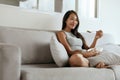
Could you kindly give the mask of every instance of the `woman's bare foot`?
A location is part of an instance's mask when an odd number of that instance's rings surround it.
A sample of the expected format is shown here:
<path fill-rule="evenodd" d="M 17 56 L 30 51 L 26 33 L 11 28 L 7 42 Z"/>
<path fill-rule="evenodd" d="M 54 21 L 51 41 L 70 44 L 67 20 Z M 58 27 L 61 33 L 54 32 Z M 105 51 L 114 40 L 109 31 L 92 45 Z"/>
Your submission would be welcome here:
<path fill-rule="evenodd" d="M 99 62 L 96 66 L 96 68 L 107 68 L 110 67 L 103 62 Z"/>

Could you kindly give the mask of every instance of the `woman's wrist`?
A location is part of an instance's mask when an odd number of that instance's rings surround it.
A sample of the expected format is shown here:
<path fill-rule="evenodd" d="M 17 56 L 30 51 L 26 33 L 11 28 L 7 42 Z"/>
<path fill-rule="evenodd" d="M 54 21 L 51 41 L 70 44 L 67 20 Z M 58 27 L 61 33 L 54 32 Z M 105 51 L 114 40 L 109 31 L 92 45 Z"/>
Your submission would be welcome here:
<path fill-rule="evenodd" d="M 99 39 L 99 36 L 95 36 L 95 39 Z"/>

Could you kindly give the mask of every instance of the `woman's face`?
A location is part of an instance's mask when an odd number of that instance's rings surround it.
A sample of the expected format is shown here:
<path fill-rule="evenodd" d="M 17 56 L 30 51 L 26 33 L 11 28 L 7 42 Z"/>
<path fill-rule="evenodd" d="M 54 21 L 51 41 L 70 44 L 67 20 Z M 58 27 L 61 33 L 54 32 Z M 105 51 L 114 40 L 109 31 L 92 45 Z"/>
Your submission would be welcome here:
<path fill-rule="evenodd" d="M 66 28 L 70 30 L 75 28 L 78 23 L 78 21 L 77 17 L 73 12 L 72 15 L 71 13 L 66 21 Z"/>

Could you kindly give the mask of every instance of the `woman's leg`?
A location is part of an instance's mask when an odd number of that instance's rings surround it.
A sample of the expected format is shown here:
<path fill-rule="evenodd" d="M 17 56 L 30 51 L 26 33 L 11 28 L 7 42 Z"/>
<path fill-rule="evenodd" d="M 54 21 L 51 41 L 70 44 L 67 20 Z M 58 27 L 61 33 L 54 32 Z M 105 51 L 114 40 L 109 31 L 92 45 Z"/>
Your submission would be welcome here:
<path fill-rule="evenodd" d="M 73 67 L 89 67 L 89 61 L 85 58 L 84 58 L 82 54 L 74 54 L 70 57 L 69 62 L 70 66 Z"/>

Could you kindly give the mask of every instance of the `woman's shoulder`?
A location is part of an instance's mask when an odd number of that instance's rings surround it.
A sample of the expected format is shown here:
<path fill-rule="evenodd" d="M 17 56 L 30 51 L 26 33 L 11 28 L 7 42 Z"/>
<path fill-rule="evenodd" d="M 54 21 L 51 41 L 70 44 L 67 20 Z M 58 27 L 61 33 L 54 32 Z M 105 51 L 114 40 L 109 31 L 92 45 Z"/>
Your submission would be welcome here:
<path fill-rule="evenodd" d="M 59 30 L 61 31 L 57 31 L 56 34 L 62 34 L 63 36 L 64 32 L 63 30 Z"/>
<path fill-rule="evenodd" d="M 65 32 L 62 30 L 58 31 L 55 33 L 60 36 L 65 36 Z"/>

